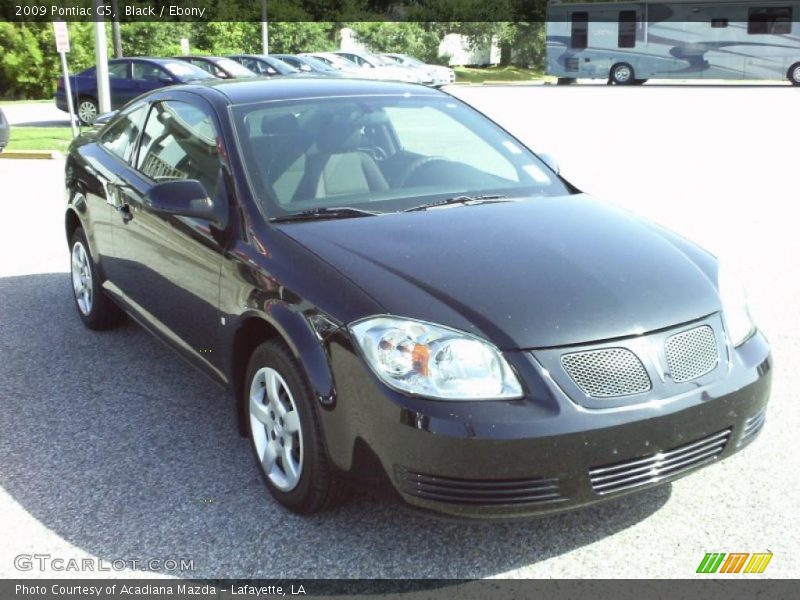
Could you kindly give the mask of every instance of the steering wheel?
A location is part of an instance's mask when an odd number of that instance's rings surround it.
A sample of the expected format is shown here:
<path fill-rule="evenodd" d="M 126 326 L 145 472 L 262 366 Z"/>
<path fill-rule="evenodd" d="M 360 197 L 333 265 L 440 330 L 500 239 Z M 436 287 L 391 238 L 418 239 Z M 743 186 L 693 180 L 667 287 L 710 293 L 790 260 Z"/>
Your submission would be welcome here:
<path fill-rule="evenodd" d="M 411 179 L 414 174 L 424 166 L 428 165 L 435 162 L 448 162 L 446 159 L 435 156 L 424 156 L 416 159 L 407 165 L 397 179 L 398 182 L 397 187 L 405 187 L 406 183 Z"/>

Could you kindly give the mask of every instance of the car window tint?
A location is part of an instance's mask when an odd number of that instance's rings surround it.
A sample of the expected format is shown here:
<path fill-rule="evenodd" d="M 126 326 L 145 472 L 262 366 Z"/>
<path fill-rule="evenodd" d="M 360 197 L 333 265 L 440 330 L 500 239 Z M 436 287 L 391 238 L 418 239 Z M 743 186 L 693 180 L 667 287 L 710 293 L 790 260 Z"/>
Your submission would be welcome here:
<path fill-rule="evenodd" d="M 114 154 L 126 161 L 130 159 L 133 148 L 141 130 L 141 126 L 146 111 L 147 105 L 140 105 L 129 112 L 105 129 L 100 139 L 101 145 Z"/>
<path fill-rule="evenodd" d="M 109 77 L 116 78 L 121 78 L 123 79 L 128 78 L 128 62 L 120 62 L 118 63 L 110 63 L 108 66 Z"/>
<path fill-rule="evenodd" d="M 399 106 L 385 108 L 404 151 L 427 156 L 435 156 L 470 165 L 483 171 L 511 181 L 518 181 L 517 170 L 509 161 L 472 131 L 436 107 L 408 107 Z"/>
<path fill-rule="evenodd" d="M 220 166 L 217 145 L 217 133 L 209 114 L 188 103 L 173 101 L 165 101 L 154 105 L 147 119 L 138 156 L 137 169 L 150 178 L 156 181 L 164 181 L 178 179 L 196 179 L 204 185 L 209 194 L 213 195 Z"/>
<path fill-rule="evenodd" d="M 138 80 L 142 80 L 154 82 L 158 81 L 162 78 L 167 76 L 165 72 L 157 66 L 149 63 L 133 62 L 133 79 Z"/>

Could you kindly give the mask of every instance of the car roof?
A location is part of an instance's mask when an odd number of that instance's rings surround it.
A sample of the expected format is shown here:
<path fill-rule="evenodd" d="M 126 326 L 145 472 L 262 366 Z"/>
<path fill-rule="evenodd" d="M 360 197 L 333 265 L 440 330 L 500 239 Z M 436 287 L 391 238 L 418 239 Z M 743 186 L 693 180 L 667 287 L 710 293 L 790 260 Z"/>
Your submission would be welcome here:
<path fill-rule="evenodd" d="M 210 94 L 212 89 L 224 95 L 231 105 L 246 104 L 269 100 L 281 100 L 380 95 L 447 96 L 437 90 L 420 85 L 398 82 L 341 78 L 276 76 L 268 79 L 244 80 L 211 80 L 207 82 L 200 82 L 173 88 L 177 90 L 181 88 L 203 95 Z"/>

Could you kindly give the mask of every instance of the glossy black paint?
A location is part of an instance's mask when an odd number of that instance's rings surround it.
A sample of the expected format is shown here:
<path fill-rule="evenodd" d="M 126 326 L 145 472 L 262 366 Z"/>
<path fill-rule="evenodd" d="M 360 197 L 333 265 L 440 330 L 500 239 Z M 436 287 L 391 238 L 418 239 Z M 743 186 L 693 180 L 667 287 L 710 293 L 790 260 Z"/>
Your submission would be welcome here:
<path fill-rule="evenodd" d="M 231 105 L 274 99 L 374 94 L 442 94 L 420 86 L 348 79 L 279 78 L 267 81 L 226 82 L 166 88 L 136 101 L 182 100 L 208 112 L 217 130 L 221 175 L 211 197 L 227 206 L 227 219 L 178 216 L 165 208 L 152 181 L 96 143 L 93 133 L 74 142 L 67 161 L 67 234 L 82 225 L 108 294 L 144 326 L 216 382 L 240 397 L 249 350 L 269 337 L 280 336 L 299 359 L 316 396 L 328 453 L 339 470 L 358 476 L 377 475 L 392 482 L 404 499 L 418 507 L 462 517 L 500 518 L 563 510 L 603 500 L 589 486 L 587 471 L 591 467 L 666 450 L 731 427 L 732 436 L 721 457 L 736 452 L 745 421 L 766 406 L 771 376 L 769 346 L 759 333 L 731 352 L 729 372 L 680 396 L 611 410 L 589 410 L 570 399 L 554 384 L 529 350 L 639 335 L 719 313 L 715 258 L 681 238 L 583 195 L 365 218 L 284 224 L 269 224 L 256 205 L 237 148 L 228 109 Z M 525 397 L 514 401 L 474 402 L 435 401 L 394 392 L 378 381 L 354 347 L 346 324 L 378 313 L 416 317 L 471 332 L 495 342 L 523 382 Z M 554 504 L 491 507 L 424 500 L 407 493 L 400 483 L 403 470 L 446 478 L 478 480 L 557 478 L 564 500 Z"/>

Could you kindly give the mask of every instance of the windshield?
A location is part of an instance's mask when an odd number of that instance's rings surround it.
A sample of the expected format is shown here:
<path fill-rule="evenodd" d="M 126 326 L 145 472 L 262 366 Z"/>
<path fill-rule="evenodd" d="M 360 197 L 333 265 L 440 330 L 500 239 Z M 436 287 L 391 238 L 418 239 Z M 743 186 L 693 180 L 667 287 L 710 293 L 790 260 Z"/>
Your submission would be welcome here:
<path fill-rule="evenodd" d="M 267 217 L 280 217 L 320 208 L 353 207 L 380 213 L 399 211 L 458 196 L 504 195 L 511 197 L 569 194 L 564 183 L 533 154 L 492 122 L 461 102 L 446 96 L 392 96 L 348 97 L 257 103 L 232 107 L 237 136 L 251 183 Z"/>
<path fill-rule="evenodd" d="M 308 65 L 313 69 L 319 71 L 335 71 L 335 69 L 327 63 L 320 59 L 310 56 L 303 56 L 301 61 Z"/>
<path fill-rule="evenodd" d="M 181 81 L 186 82 L 201 80 L 216 79 L 213 75 L 202 69 L 186 62 L 176 60 L 162 63 L 162 66 L 172 75 Z"/>
<path fill-rule="evenodd" d="M 229 73 L 234 77 L 255 77 L 258 75 L 232 59 L 226 58 L 218 58 L 214 60 L 215 64 Z"/>

